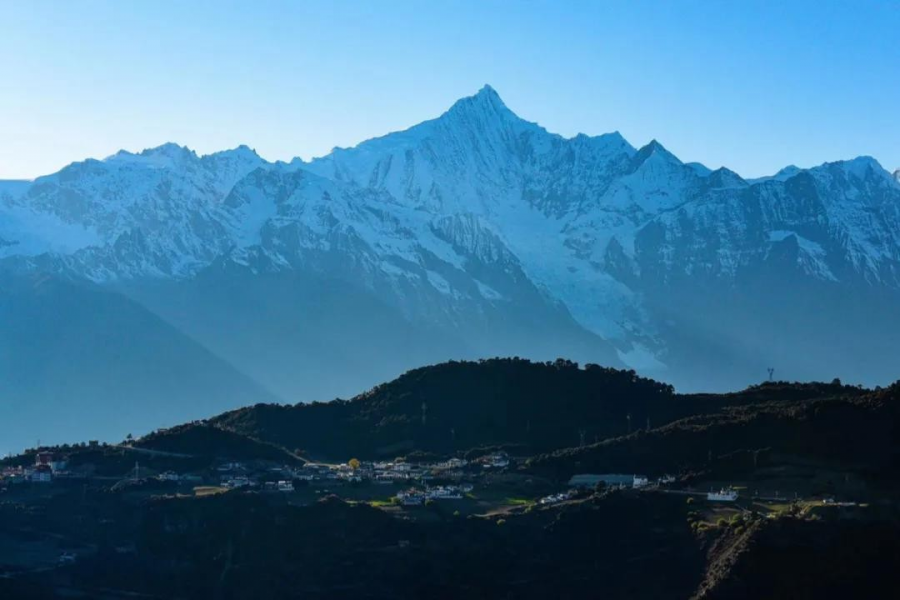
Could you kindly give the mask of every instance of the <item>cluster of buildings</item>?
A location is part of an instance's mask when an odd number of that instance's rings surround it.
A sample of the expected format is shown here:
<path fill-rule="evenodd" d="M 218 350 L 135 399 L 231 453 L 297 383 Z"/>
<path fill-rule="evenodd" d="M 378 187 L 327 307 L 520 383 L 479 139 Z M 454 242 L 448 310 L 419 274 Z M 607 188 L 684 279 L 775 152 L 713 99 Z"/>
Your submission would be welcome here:
<path fill-rule="evenodd" d="M 160 481 L 179 482 L 201 483 L 204 479 L 201 475 L 193 473 L 187 474 L 179 474 L 173 471 L 165 471 L 156 476 Z"/>
<path fill-rule="evenodd" d="M 707 494 L 707 500 L 717 502 L 733 502 L 737 500 L 738 496 L 737 490 L 729 489 L 721 489 L 719 492 L 711 491 Z"/>
<path fill-rule="evenodd" d="M 568 490 L 569 491 L 549 495 L 539 499 L 538 503 L 542 505 L 548 505 L 557 504 L 568 500 L 572 498 L 576 493 L 576 491 L 572 489 Z"/>
<path fill-rule="evenodd" d="M 421 505 L 430 500 L 457 500 L 462 499 L 465 495 L 473 490 L 472 484 L 462 484 L 460 485 L 451 485 L 426 488 L 423 490 L 412 488 L 398 492 L 396 497 L 400 504 L 407 506 Z"/>
<path fill-rule="evenodd" d="M 345 463 L 334 465 L 308 463 L 298 467 L 281 467 L 253 468 L 237 462 L 224 463 L 216 468 L 222 486 L 235 489 L 244 488 L 261 488 L 268 491 L 293 491 L 297 482 L 349 484 L 367 482 L 378 484 L 406 484 L 414 481 L 424 484 L 434 479 L 459 481 L 467 476 L 466 469 L 479 468 L 498 468 L 509 464 L 506 455 L 491 455 L 477 464 L 458 458 L 431 463 L 412 463 L 400 461 L 369 462 L 353 459 Z M 177 481 L 180 476 L 173 473 L 164 473 L 159 477 Z"/>
<path fill-rule="evenodd" d="M 470 464 L 465 459 L 452 458 L 448 460 L 430 463 L 385 462 L 361 463 L 357 471 L 359 476 L 381 484 L 402 483 L 410 480 L 415 481 L 426 482 L 437 477 L 452 480 L 459 480 L 465 476 L 464 469 Z"/>
<path fill-rule="evenodd" d="M 311 473 L 301 473 L 299 469 L 294 469 L 290 467 L 253 466 L 238 462 L 226 462 L 216 467 L 220 485 L 230 489 L 261 489 L 265 491 L 271 491 L 290 492 L 294 491 L 294 479 L 312 479 Z M 176 476 L 184 480 L 189 476 Z"/>
<path fill-rule="evenodd" d="M 32 466 L 20 467 L 6 467 L 0 473 L 0 480 L 12 484 L 29 482 L 36 483 L 51 483 L 55 477 L 65 477 L 69 475 L 67 468 L 67 460 L 62 456 L 52 452 L 37 452 L 35 456 L 35 462 Z"/>
<path fill-rule="evenodd" d="M 265 482 L 263 486 L 264 491 L 283 492 L 287 493 L 295 491 L 295 489 L 292 481 L 282 480 L 277 481 L 273 481 Z"/>
<path fill-rule="evenodd" d="M 508 456 L 505 452 L 496 452 L 477 459 L 484 469 L 500 469 L 508 467 L 510 463 L 510 460 Z"/>
<path fill-rule="evenodd" d="M 547 505 L 556 504 L 567 500 L 573 497 L 579 489 L 592 489 L 601 483 L 608 488 L 617 489 L 641 489 L 654 486 L 660 487 L 674 483 L 675 477 L 667 474 L 653 481 L 645 475 L 633 474 L 579 474 L 573 476 L 569 481 L 569 491 L 549 495 L 538 500 L 538 504 Z"/>
<path fill-rule="evenodd" d="M 153 475 L 159 481 L 178 483 L 214 483 L 230 489 L 254 489 L 277 492 L 293 492 L 296 486 L 308 483 L 341 484 L 369 483 L 419 486 L 397 495 L 403 504 L 420 504 L 430 499 L 457 499 L 472 489 L 471 484 L 466 483 L 487 470 L 504 469 L 510 465 L 510 459 L 505 452 L 495 452 L 471 461 L 456 457 L 433 462 L 379 461 L 361 461 L 354 459 L 342 464 L 323 464 L 307 463 L 301 466 L 276 466 L 263 462 L 223 462 L 211 470 L 200 473 L 181 473 L 169 470 Z M 66 459 L 57 453 L 41 451 L 35 454 L 35 465 L 5 468 L 0 473 L 0 482 L 5 484 L 30 482 L 49 483 L 55 478 L 69 476 Z M 143 474 L 136 463 L 131 477 L 138 478 Z M 446 485 L 433 486 L 432 481 Z"/>
<path fill-rule="evenodd" d="M 570 488 L 593 488 L 601 483 L 610 488 L 619 489 L 629 488 L 634 489 L 641 489 L 650 487 L 659 488 L 675 483 L 675 477 L 671 475 L 665 475 L 652 482 L 647 476 L 635 474 L 630 475 L 618 474 L 579 474 L 572 477 L 569 482 Z M 711 490 L 706 496 L 708 501 L 717 502 L 735 502 L 738 497 L 737 491 L 729 488 L 724 488 L 718 491 Z"/>
<path fill-rule="evenodd" d="M 412 487 L 396 493 L 396 499 L 400 504 L 408 506 L 422 505 L 429 500 L 459 499 L 472 490 L 472 485 L 461 481 L 476 475 L 484 469 L 503 469 L 511 463 L 509 457 L 503 452 L 490 454 L 470 462 L 459 457 L 432 463 L 410 463 L 402 461 L 367 462 L 355 460 L 335 465 L 307 463 L 300 467 L 268 467 L 255 469 L 236 462 L 225 463 L 217 467 L 221 485 L 231 489 L 257 489 L 274 492 L 293 492 L 297 482 L 348 483 L 369 482 L 377 484 L 397 484 L 418 483 L 421 487 Z M 613 489 L 637 489 L 665 487 L 675 482 L 675 476 L 667 475 L 651 480 L 648 476 L 637 474 L 577 474 L 569 480 L 570 490 L 540 498 L 537 502 L 542 505 L 553 505 L 571 499 L 578 489 L 592 489 L 601 484 Z M 33 468 L 13 472 L 12 475 L 36 481 L 49 481 L 55 470 L 65 468 L 65 462 L 56 460 L 48 453 L 41 453 Z M 731 488 L 707 493 L 707 500 L 715 502 L 735 502 L 739 494 Z M 181 481 L 200 479 L 200 476 L 180 475 L 173 472 L 164 472 L 157 477 L 162 480 Z M 455 482 L 447 485 L 431 486 L 430 482 L 435 479 Z"/>
<path fill-rule="evenodd" d="M 672 475 L 665 475 L 652 482 L 648 476 L 634 474 L 630 475 L 618 474 L 579 474 L 573 476 L 568 483 L 571 488 L 594 488 L 601 483 L 608 487 L 619 489 L 626 488 L 639 489 L 648 487 L 653 485 L 662 486 L 674 483 L 675 479 Z"/>

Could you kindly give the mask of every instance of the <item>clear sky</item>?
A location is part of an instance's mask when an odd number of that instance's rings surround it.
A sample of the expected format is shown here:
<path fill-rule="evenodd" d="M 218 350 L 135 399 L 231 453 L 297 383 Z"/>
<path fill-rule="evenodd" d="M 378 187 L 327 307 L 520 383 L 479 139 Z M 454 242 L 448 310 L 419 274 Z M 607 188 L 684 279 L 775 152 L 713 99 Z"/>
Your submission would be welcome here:
<path fill-rule="evenodd" d="M 805 166 L 868 153 L 890 170 L 900 167 L 900 2 L 884 0 L 792 2 L 764 1 L 667 1 L 525 2 L 482 0 L 279 1 L 78 1 L 0 0 L 0 178 L 29 178 L 54 171 L 74 160 L 106 156 L 121 148 L 137 150 L 174 140 L 202 154 L 247 143 L 267 159 L 308 158 L 437 116 L 458 99 L 490 83 L 514 112 L 565 136 L 619 131 L 637 147 L 655 138 L 684 160 L 729 167 L 746 176 L 767 175 L 790 163 Z"/>

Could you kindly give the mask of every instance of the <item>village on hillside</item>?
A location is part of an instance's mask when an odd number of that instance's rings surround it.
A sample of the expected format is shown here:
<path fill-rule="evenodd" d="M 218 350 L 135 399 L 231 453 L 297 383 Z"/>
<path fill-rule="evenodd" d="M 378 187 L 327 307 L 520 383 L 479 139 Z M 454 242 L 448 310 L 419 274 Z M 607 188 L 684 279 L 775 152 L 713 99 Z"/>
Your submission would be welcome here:
<path fill-rule="evenodd" d="M 342 463 L 307 462 L 299 465 L 281 465 L 265 460 L 223 460 L 205 468 L 187 471 L 171 469 L 156 470 L 153 459 L 168 453 L 121 446 L 120 450 L 134 454 L 134 464 L 128 472 L 118 476 L 98 473 L 96 465 L 88 463 L 72 466 L 67 455 L 58 451 L 44 450 L 33 452 L 33 464 L 6 466 L 0 470 L 0 492 L 7 496 L 43 492 L 58 486 L 91 484 L 155 494 L 172 493 L 202 495 L 230 492 L 275 493 L 300 503 L 331 494 L 379 506 L 415 507 L 434 501 L 485 499 L 479 504 L 489 512 L 501 507 L 543 506 L 561 503 L 600 489 L 684 495 L 688 498 L 713 504 L 736 504 L 740 501 L 783 504 L 814 502 L 823 504 L 853 506 L 855 502 L 839 501 L 829 494 L 814 498 L 801 497 L 798 491 L 749 489 L 738 482 L 716 482 L 704 490 L 696 481 L 687 486 L 676 475 L 667 474 L 654 478 L 639 474 L 575 474 L 562 488 L 518 470 L 520 460 L 502 451 L 491 452 L 470 460 L 456 457 L 431 462 L 400 459 L 389 461 L 362 461 L 354 458 Z"/>
<path fill-rule="evenodd" d="M 812 490 L 786 480 L 779 483 L 784 489 L 758 489 L 749 481 L 698 481 L 682 474 L 645 475 L 638 473 L 577 473 L 565 481 L 547 479 L 530 472 L 525 457 L 513 456 L 502 450 L 425 460 L 403 457 L 382 461 L 350 459 L 344 462 L 296 461 L 293 465 L 260 458 L 202 459 L 124 444 L 108 445 L 91 443 L 72 449 L 44 448 L 0 462 L 0 515 L 29 515 L 27 519 L 0 519 L 0 564 L 16 573 L 36 573 L 95 559 L 101 548 L 83 541 L 84 535 L 66 514 L 74 497 L 78 503 L 115 501 L 125 512 L 104 515 L 101 528 L 128 531 L 136 510 L 160 500 L 221 496 L 255 498 L 273 507 L 306 507 L 330 500 L 376 508 L 406 521 L 427 523 L 448 518 L 488 519 L 502 524 L 506 519 L 535 511 L 565 510 L 596 499 L 598 494 L 615 494 L 637 506 L 657 506 L 657 502 L 681 504 L 691 529 L 698 532 L 784 516 L 814 515 L 824 510 L 839 516 L 867 510 L 867 505 Z M 58 532 L 76 528 L 69 534 L 33 535 L 32 517 Z M 134 555 L 138 549 L 124 537 L 112 545 L 117 555 Z"/>

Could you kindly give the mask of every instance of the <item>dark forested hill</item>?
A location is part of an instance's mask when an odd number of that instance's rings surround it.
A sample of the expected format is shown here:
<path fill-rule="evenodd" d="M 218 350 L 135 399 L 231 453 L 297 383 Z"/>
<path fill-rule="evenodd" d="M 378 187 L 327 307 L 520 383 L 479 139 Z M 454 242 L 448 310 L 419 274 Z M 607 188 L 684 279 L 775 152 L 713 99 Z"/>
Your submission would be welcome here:
<path fill-rule="evenodd" d="M 211 424 L 312 456 L 337 458 L 393 456 L 412 451 L 450 453 L 488 446 L 513 446 L 519 453 L 532 455 L 567 448 L 592 445 L 649 429 L 657 436 L 672 436 L 674 432 L 694 432 L 700 427 L 722 427 L 731 422 L 750 437 L 765 434 L 768 421 L 783 422 L 765 415 L 795 415 L 796 411 L 818 411 L 831 404 L 808 404 L 817 399 L 836 397 L 854 399 L 866 391 L 837 382 L 804 384 L 769 383 L 731 394 L 677 395 L 670 386 L 637 376 L 634 372 L 589 365 L 582 367 L 569 361 L 538 363 L 520 359 L 494 359 L 476 362 L 452 362 L 416 369 L 350 400 L 289 406 L 264 404 L 229 412 L 211 420 Z M 791 437 L 795 422 L 787 420 L 780 435 Z M 690 447 L 682 445 L 670 457 L 680 457 Z M 676 421 L 683 423 L 674 429 L 663 427 Z M 755 446 L 766 447 L 762 440 Z"/>
<path fill-rule="evenodd" d="M 213 419 L 211 423 L 258 439 L 319 456 L 390 456 L 413 450 L 447 453 L 483 446 L 516 445 L 531 452 L 578 445 L 582 440 L 591 441 L 629 433 L 629 428 L 645 427 L 647 422 L 661 424 L 691 413 L 689 403 L 678 400 L 670 386 L 637 376 L 633 371 L 624 371 L 589 365 L 582 368 L 571 362 L 537 363 L 519 359 L 495 359 L 476 362 L 452 362 L 416 369 L 352 399 L 290 406 L 260 405 L 234 411 Z"/>
<path fill-rule="evenodd" d="M 191 423 L 169 429 L 157 431 L 140 439 L 137 447 L 155 452 L 195 457 L 265 460 L 289 464 L 299 460 L 281 447 L 262 442 L 238 433 L 203 423 Z"/>
<path fill-rule="evenodd" d="M 803 397 L 802 390 L 813 391 L 817 386 L 764 385 L 737 396 L 760 401 L 741 404 L 727 404 L 716 410 L 696 414 L 649 431 L 641 431 L 581 447 L 564 449 L 536 457 L 529 461 L 529 469 L 557 478 L 566 478 L 577 472 L 644 471 L 653 473 L 695 471 L 732 476 L 739 472 L 748 472 L 769 464 L 774 456 L 791 457 L 790 461 L 850 468 L 883 477 L 900 472 L 900 383 L 888 388 L 871 392 L 839 386 L 819 386 L 820 397 Z M 766 390 L 772 399 L 764 400 Z"/>

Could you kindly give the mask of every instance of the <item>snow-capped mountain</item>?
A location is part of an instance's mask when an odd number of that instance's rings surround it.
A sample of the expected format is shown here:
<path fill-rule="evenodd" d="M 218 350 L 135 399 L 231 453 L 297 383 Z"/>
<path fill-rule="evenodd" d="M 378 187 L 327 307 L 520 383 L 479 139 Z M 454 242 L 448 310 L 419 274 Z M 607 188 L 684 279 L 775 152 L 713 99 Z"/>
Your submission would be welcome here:
<path fill-rule="evenodd" d="M 752 381 L 770 364 L 791 378 L 844 371 L 852 379 L 883 382 L 892 375 L 875 351 L 896 341 L 900 325 L 894 306 L 900 295 L 900 182 L 868 156 L 803 170 L 792 165 L 769 177 L 748 181 L 731 171 L 682 162 L 655 140 L 638 150 L 616 133 L 565 139 L 515 115 L 489 85 L 435 119 L 308 162 L 267 163 L 246 146 L 202 157 L 175 144 L 75 164 L 33 182 L 0 182 L 0 269 L 22 276 L 46 272 L 128 295 L 287 399 L 308 398 L 308 384 L 286 375 L 266 348 L 313 357 L 309 339 L 352 338 L 344 318 L 326 308 L 352 294 L 361 320 L 369 311 L 424 348 L 429 359 L 506 353 L 550 358 L 556 354 L 633 368 L 689 386 L 733 386 Z M 321 315 L 292 332 L 273 330 L 255 342 L 253 333 L 298 317 L 295 308 Z M 377 343 L 354 357 L 356 368 L 383 363 Z M 838 365 L 840 345 L 856 339 L 853 357 Z M 405 355 L 381 370 L 413 366 L 417 357 Z M 308 294 L 320 289 L 331 290 L 313 303 Z M 355 390 L 326 385 L 315 392 Z M 374 368 L 367 378 L 393 375 Z M 336 347 L 332 361 L 347 359 Z M 378 329 L 382 342 L 393 335 Z M 342 383 L 364 385 L 349 376 Z"/>
<path fill-rule="evenodd" d="M 122 151 L 102 161 L 90 160 L 70 165 L 57 173 L 39 178 L 15 196 L 7 195 L 0 217 L 0 234 L 15 242 L 0 251 L 0 256 L 52 257 L 60 259 L 77 272 L 95 281 L 150 275 L 177 276 L 192 273 L 227 249 L 226 232 L 221 227 L 218 205 L 238 180 L 266 163 L 250 149 L 243 147 L 202 157 L 187 149 L 172 143 L 136 154 Z"/>

